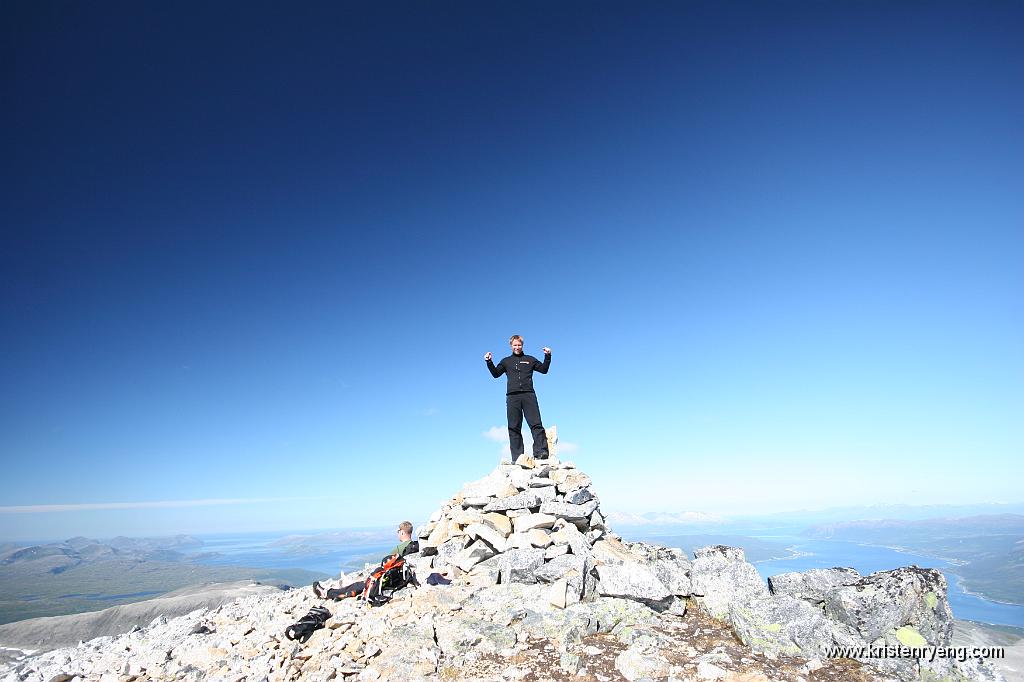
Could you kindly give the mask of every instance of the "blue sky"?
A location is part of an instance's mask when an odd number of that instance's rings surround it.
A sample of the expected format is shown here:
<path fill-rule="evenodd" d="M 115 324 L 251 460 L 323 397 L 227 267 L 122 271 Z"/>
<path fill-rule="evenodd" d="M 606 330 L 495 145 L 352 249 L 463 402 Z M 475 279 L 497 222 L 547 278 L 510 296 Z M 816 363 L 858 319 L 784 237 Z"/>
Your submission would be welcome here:
<path fill-rule="evenodd" d="M 43 2 L 8 5 L 3 11 L 3 235 L 0 244 L 0 458 L 0 538 L 326 528 L 421 520 L 461 485 L 490 471 L 502 446 L 487 435 L 504 426 L 503 385 L 484 370 L 482 353 L 505 354 L 510 333 L 525 335 L 527 353 L 554 348 L 552 371 L 536 381 L 545 424 L 555 424 L 608 509 L 753 513 L 854 504 L 1020 502 L 1024 401 L 1024 51 L 1020 3 L 676 3 L 358 4 L 110 3 L 91 5 Z"/>

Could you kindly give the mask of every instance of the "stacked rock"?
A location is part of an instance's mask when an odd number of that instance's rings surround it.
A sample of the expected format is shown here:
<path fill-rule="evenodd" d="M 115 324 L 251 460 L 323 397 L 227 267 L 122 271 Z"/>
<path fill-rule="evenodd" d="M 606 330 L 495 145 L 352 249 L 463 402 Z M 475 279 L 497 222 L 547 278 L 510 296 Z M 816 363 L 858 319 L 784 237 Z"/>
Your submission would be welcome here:
<path fill-rule="evenodd" d="M 430 517 L 429 522 L 417 530 L 421 554 L 410 558 L 419 575 L 446 569 L 468 584 L 480 586 L 515 583 L 547 583 L 549 602 L 561 607 L 607 595 L 631 598 L 663 610 L 674 607 L 677 612 L 686 607 L 678 598 L 689 593 L 688 562 L 682 552 L 623 542 L 609 530 L 589 476 L 570 462 L 553 457 L 541 460 L 523 454 L 513 463 L 503 463 L 485 477 L 467 484 Z"/>

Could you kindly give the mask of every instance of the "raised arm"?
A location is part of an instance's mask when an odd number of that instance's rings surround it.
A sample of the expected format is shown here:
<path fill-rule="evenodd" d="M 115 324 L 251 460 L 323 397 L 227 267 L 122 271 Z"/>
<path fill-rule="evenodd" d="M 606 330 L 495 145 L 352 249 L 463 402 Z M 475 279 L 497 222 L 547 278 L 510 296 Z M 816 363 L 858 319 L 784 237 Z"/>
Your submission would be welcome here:
<path fill-rule="evenodd" d="M 535 371 L 544 374 L 548 373 L 549 368 L 551 363 L 551 349 L 546 347 L 544 349 L 544 359 L 543 363 L 537 362 L 534 367 Z"/>
<path fill-rule="evenodd" d="M 484 356 L 488 370 L 494 378 L 499 378 L 505 371 L 504 364 L 497 366 L 493 363 L 491 353 L 489 352 Z"/>

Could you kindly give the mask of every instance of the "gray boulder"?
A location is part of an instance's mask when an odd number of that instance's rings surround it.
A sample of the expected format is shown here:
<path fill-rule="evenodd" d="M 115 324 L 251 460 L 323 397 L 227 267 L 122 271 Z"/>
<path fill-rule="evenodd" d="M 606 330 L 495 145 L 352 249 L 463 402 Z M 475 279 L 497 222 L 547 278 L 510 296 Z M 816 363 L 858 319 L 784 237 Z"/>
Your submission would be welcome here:
<path fill-rule="evenodd" d="M 498 584 L 500 577 L 500 565 L 501 555 L 496 555 L 473 566 L 469 574 L 474 578 L 473 583 L 477 585 L 489 586 Z"/>
<path fill-rule="evenodd" d="M 523 583 L 528 584 L 537 582 L 536 572 L 544 563 L 544 549 L 515 549 L 509 550 L 500 555 L 499 563 L 500 579 L 501 584 L 516 583 Z"/>
<path fill-rule="evenodd" d="M 805 601 L 816 606 L 822 606 L 828 594 L 835 588 L 854 584 L 861 579 L 861 575 L 852 568 L 841 568 L 837 567 L 829 569 L 813 569 L 803 572 L 793 572 L 780 574 L 768 578 L 769 591 L 776 595 L 788 595 Z"/>
<path fill-rule="evenodd" d="M 592 552 L 591 547 L 586 538 L 577 528 L 574 524 L 561 519 L 554 524 L 551 536 L 552 541 L 557 545 L 568 545 L 572 553 L 578 556 L 590 556 Z"/>
<path fill-rule="evenodd" d="M 445 656 L 456 661 L 463 659 L 472 652 L 492 654 L 515 645 L 517 637 L 515 630 L 489 620 L 464 615 L 459 618 L 438 618 L 434 624 L 437 645 Z M 408 650 L 402 650 L 403 655 L 408 656 Z"/>
<path fill-rule="evenodd" d="M 567 492 L 565 495 L 564 502 L 577 505 L 583 504 L 591 501 L 595 499 L 589 488 L 580 488 Z"/>
<path fill-rule="evenodd" d="M 730 604 L 728 618 L 736 634 L 744 644 L 759 652 L 812 658 L 823 655 L 828 647 L 836 644 L 833 624 L 826 620 L 819 609 L 800 599 L 786 595 L 774 597 L 760 598 L 748 603 L 734 602 Z"/>
<path fill-rule="evenodd" d="M 665 610 L 674 601 L 673 596 L 661 582 L 649 567 L 638 563 L 626 563 L 618 565 L 598 565 L 596 569 L 598 581 L 597 590 L 599 595 L 604 596 L 629 599 L 643 603 L 657 610 Z"/>
<path fill-rule="evenodd" d="M 528 514 L 515 518 L 512 522 L 515 533 L 526 532 L 534 528 L 548 529 L 553 527 L 556 521 L 556 517 L 550 515 L 537 513 L 538 514 Z"/>
<path fill-rule="evenodd" d="M 588 522 L 590 516 L 598 507 L 598 500 L 591 500 L 582 504 L 572 504 L 565 502 L 552 501 L 543 502 L 539 511 L 543 514 L 548 514 L 559 518 L 563 518 L 574 523 Z"/>
<path fill-rule="evenodd" d="M 954 621 L 947 597 L 947 582 L 939 570 L 911 566 L 871 574 L 851 585 L 836 587 L 825 598 L 825 613 L 829 618 L 854 630 L 868 643 L 883 637 L 888 644 L 910 646 L 948 646 L 952 636 Z"/>
<path fill-rule="evenodd" d="M 711 545 L 694 549 L 694 555 L 695 559 L 701 558 L 720 557 L 732 561 L 745 561 L 745 554 L 743 548 L 736 548 L 723 545 Z"/>
<path fill-rule="evenodd" d="M 473 540 L 465 535 L 460 535 L 447 540 L 436 549 L 437 556 L 434 561 L 434 566 L 453 565 L 456 556 L 466 548 Z"/>
<path fill-rule="evenodd" d="M 475 541 L 453 557 L 452 564 L 462 570 L 468 572 L 476 565 L 483 561 L 495 556 L 496 552 L 488 543 L 481 541 Z"/>
<path fill-rule="evenodd" d="M 671 594 L 679 596 L 689 596 L 691 588 L 691 582 L 690 578 L 691 564 L 683 550 L 675 548 L 668 548 L 641 542 L 623 543 L 630 553 L 640 558 L 655 574 L 666 587 Z"/>
<path fill-rule="evenodd" d="M 505 498 L 495 499 L 486 504 L 483 509 L 485 512 L 510 510 L 517 509 L 532 509 L 541 506 L 541 498 L 539 494 L 532 489 Z"/>
<path fill-rule="evenodd" d="M 742 549 L 720 546 L 695 549 L 695 558 L 690 567 L 691 594 L 701 597 L 701 602 L 709 614 L 717 618 L 726 618 L 733 604 L 749 604 L 768 598 L 769 592 L 754 566 L 744 561 Z"/>
<path fill-rule="evenodd" d="M 535 572 L 536 579 L 543 583 L 551 583 L 561 578 L 567 573 L 574 570 L 583 575 L 587 568 L 587 562 L 585 558 L 576 555 L 564 554 L 553 559 L 545 564 Z"/>
<path fill-rule="evenodd" d="M 601 633 L 617 635 L 624 631 L 657 622 L 658 614 L 648 607 L 638 602 L 627 600 L 602 597 L 590 602 L 583 602 L 567 606 L 564 610 L 558 609 L 530 615 L 523 624 L 539 631 L 546 637 L 561 643 L 576 642 L 589 635 Z"/>

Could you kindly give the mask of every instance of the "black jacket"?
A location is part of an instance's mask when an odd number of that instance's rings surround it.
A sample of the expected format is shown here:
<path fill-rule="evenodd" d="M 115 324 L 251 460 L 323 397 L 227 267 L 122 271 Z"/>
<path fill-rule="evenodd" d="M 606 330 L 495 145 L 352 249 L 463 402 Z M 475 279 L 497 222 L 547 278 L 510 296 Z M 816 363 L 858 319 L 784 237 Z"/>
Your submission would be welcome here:
<path fill-rule="evenodd" d="M 494 378 L 498 378 L 504 373 L 507 377 L 507 394 L 523 392 L 534 392 L 533 381 L 533 371 L 547 374 L 551 361 L 551 355 L 546 353 L 543 363 L 529 354 L 507 356 L 496 365 L 490 360 L 486 361 L 488 369 Z"/>

